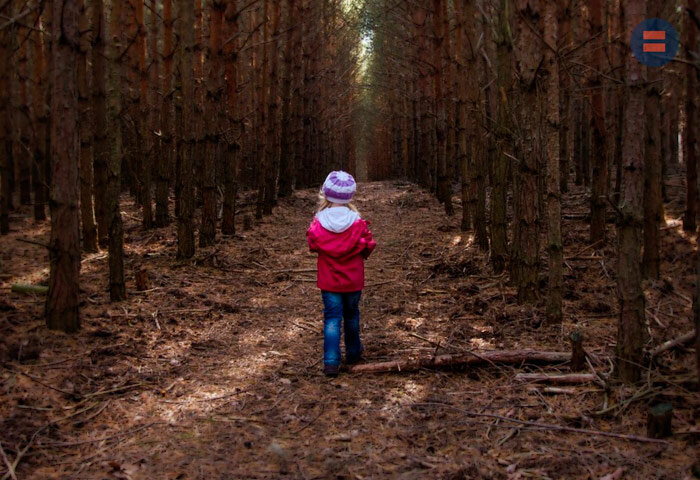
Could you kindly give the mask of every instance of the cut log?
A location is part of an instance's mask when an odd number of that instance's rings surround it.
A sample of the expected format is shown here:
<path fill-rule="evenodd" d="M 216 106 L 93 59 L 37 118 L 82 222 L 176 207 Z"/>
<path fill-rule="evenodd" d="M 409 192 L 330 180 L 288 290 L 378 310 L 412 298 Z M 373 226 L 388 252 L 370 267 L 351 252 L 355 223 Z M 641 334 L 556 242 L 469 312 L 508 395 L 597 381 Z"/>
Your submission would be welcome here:
<path fill-rule="evenodd" d="M 554 363 L 561 363 L 568 362 L 572 356 L 567 352 L 553 352 L 529 350 L 497 350 L 493 351 L 471 352 L 456 354 L 448 354 L 427 358 L 408 360 L 396 360 L 383 362 L 362 364 L 349 367 L 348 371 L 352 373 L 406 372 L 416 371 L 423 368 L 440 368 L 488 364 Z"/>
<path fill-rule="evenodd" d="M 135 279 L 136 287 L 138 291 L 144 291 L 149 289 L 149 277 L 147 269 L 138 269 L 135 274 Z"/>
<path fill-rule="evenodd" d="M 666 351 L 674 348 L 680 346 L 684 345 L 691 342 L 695 339 L 695 331 L 691 331 L 679 337 L 665 342 L 660 345 L 651 351 L 651 356 L 652 358 Z"/>
<path fill-rule="evenodd" d="M 575 331 L 570 334 L 570 338 L 572 349 L 571 360 L 570 367 L 571 371 L 580 371 L 584 369 L 585 365 L 585 359 L 586 355 L 583 346 L 583 334 L 579 331 Z"/>
<path fill-rule="evenodd" d="M 248 214 L 243 217 L 243 229 L 244 231 L 248 231 L 252 229 L 253 227 L 253 223 L 251 215 Z"/>
<path fill-rule="evenodd" d="M 541 373 L 520 373 L 515 376 L 515 381 L 534 383 L 544 383 L 561 385 L 564 384 L 578 384 L 598 381 L 597 375 L 593 374 L 553 374 L 553 375 Z"/>
<path fill-rule="evenodd" d="M 44 294 L 48 294 L 48 286 L 36 285 L 21 284 L 11 284 L 11 291 L 17 293 L 23 293 Z"/>
<path fill-rule="evenodd" d="M 673 408 L 670 403 L 661 403 L 649 409 L 648 417 L 647 432 L 648 437 L 657 439 L 667 437 L 672 434 L 672 424 Z"/>

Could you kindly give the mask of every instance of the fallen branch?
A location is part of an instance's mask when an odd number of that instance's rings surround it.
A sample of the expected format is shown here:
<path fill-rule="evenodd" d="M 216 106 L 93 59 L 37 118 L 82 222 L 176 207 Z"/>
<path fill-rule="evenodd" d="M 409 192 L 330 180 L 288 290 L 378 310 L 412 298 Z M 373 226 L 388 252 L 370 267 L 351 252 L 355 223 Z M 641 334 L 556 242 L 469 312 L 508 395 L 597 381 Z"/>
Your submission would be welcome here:
<path fill-rule="evenodd" d="M 462 409 L 449 404 L 436 402 L 424 402 L 409 405 L 412 407 L 437 406 L 454 409 L 468 416 L 477 417 L 485 417 L 513 423 L 530 427 L 534 430 L 549 430 L 609 437 L 633 441 L 649 443 L 658 443 L 668 445 L 668 441 L 627 434 L 622 434 L 597 430 L 562 426 L 558 425 L 523 420 L 494 414 L 474 412 Z"/>
<path fill-rule="evenodd" d="M 45 425 L 40 428 L 36 431 L 34 433 L 27 444 L 22 449 L 18 451 L 14 461 L 10 464 L 4 452 L 2 454 L 3 458 L 6 463 L 8 467 L 8 471 L 0 478 L 0 480 L 6 480 L 11 477 L 13 480 L 17 480 L 15 472 L 18 465 L 20 461 L 25 454 L 33 443 L 38 433 L 40 432 L 49 425 Z"/>
<path fill-rule="evenodd" d="M 11 291 L 17 293 L 25 293 L 44 294 L 48 294 L 48 286 L 37 285 L 21 284 L 17 283 L 11 285 Z"/>
<path fill-rule="evenodd" d="M 18 238 L 15 240 L 25 243 L 40 246 L 48 249 L 49 245 L 44 243 L 32 240 L 30 239 Z"/>
<path fill-rule="evenodd" d="M 574 374 L 559 374 L 551 375 L 543 373 L 520 373 L 515 376 L 516 381 L 535 383 L 546 383 L 559 385 L 568 384 L 579 384 L 583 383 L 596 382 L 598 379 L 597 375 L 593 374 L 584 374 L 580 373 Z"/>
<path fill-rule="evenodd" d="M 16 474 L 13 465 L 9 460 L 3 448 L 1 442 L 0 445 L 0 454 L 5 464 L 8 469 L 7 475 L 9 475 L 13 480 L 17 480 Z"/>
<path fill-rule="evenodd" d="M 534 362 L 539 363 L 564 363 L 570 360 L 571 354 L 567 352 L 552 352 L 529 350 L 517 350 L 509 351 L 494 350 L 496 351 L 472 352 L 467 352 L 456 354 L 446 354 L 426 358 L 410 360 L 398 360 L 383 362 L 362 364 L 349 367 L 349 372 L 356 373 L 401 372 L 409 372 L 418 370 L 422 368 L 433 368 L 450 367 L 483 364 L 517 364 Z"/>
<path fill-rule="evenodd" d="M 695 331 L 691 331 L 679 337 L 665 342 L 660 345 L 651 351 L 650 354 L 652 358 L 659 355 L 659 354 L 679 346 L 681 346 L 691 342 L 695 339 Z"/>

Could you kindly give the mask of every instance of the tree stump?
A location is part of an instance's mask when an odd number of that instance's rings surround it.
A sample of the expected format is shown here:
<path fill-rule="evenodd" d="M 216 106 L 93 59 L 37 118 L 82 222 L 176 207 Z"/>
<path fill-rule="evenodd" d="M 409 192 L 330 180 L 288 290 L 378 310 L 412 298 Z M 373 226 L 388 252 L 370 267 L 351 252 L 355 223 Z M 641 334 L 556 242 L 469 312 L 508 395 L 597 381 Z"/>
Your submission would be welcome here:
<path fill-rule="evenodd" d="M 252 229 L 253 225 L 252 224 L 252 219 L 251 215 L 245 215 L 243 218 L 243 229 L 244 231 L 248 231 Z"/>
<path fill-rule="evenodd" d="M 672 433 L 672 422 L 673 408 L 670 403 L 662 403 L 650 408 L 649 413 L 648 412 L 647 435 L 651 438 L 662 438 L 670 436 Z"/>
<path fill-rule="evenodd" d="M 149 280 L 148 271 L 145 269 L 139 269 L 135 274 L 136 287 L 138 291 L 143 291 L 149 289 Z"/>
<path fill-rule="evenodd" d="M 585 366 L 585 362 L 586 354 L 582 344 L 583 338 L 583 334 L 579 331 L 573 331 L 569 337 L 571 342 L 572 350 L 570 367 L 571 371 L 579 371 L 583 370 Z"/>

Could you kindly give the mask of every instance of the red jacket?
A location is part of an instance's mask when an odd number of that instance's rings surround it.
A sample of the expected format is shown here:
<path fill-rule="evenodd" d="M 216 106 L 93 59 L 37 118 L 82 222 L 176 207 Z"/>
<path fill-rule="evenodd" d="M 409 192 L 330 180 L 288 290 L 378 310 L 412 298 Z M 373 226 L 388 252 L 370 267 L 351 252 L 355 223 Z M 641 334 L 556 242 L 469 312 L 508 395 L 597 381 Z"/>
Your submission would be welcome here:
<path fill-rule="evenodd" d="M 368 228 L 368 222 L 362 219 L 358 219 L 347 229 L 339 233 L 335 233 L 324 228 L 316 217 L 314 218 L 307 232 L 307 241 L 311 252 L 318 252 L 317 267 L 317 286 L 322 290 L 334 292 L 352 292 L 362 290 L 364 286 L 364 259 L 368 258 L 376 245 L 371 233 Z"/>

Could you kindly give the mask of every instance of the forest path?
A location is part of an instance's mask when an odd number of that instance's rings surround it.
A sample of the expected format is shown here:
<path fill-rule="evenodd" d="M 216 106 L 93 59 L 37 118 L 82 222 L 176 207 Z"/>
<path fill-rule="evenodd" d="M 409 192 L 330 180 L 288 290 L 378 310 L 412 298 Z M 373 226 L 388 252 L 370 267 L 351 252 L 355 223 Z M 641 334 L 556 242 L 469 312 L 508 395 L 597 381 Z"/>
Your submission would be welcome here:
<path fill-rule="evenodd" d="M 508 478 L 516 473 L 557 478 L 591 478 L 622 468 L 634 469 L 650 479 L 654 472 L 681 472 L 690 452 L 681 445 L 658 456 L 658 447 L 547 432 L 528 432 L 465 417 L 452 409 L 414 404 L 429 402 L 552 423 L 580 425 L 582 412 L 599 409 L 601 395 L 589 387 L 579 387 L 576 394 L 548 397 L 512 382 L 513 368 L 383 375 L 342 375 L 330 380 L 322 374 L 322 300 L 314 282 L 315 256 L 308 252 L 304 236 L 316 204 L 315 190 L 304 190 L 285 201 L 253 229 L 198 251 L 194 260 L 175 262 L 175 227 L 144 232 L 139 227 L 138 208 L 130 201 L 124 202 L 129 300 L 115 305 L 108 302 L 105 254 L 88 255 L 83 262 L 83 330 L 74 337 L 46 332 L 42 327 L 40 302 L 13 298 L 16 318 L 34 319 L 13 331 L 25 339 L 34 330 L 42 350 L 37 366 L 30 361 L 19 367 L 44 383 L 75 394 L 74 399 L 45 387 L 22 375 L 4 376 L 6 401 L 0 408 L 0 432 L 7 432 L 3 445 L 19 445 L 49 420 L 57 425 L 39 436 L 34 449 L 20 469 L 24 478 L 224 479 L 229 478 Z M 458 215 L 448 220 L 432 195 L 413 185 L 399 182 L 360 183 L 357 206 L 369 221 L 379 247 L 367 262 L 367 284 L 361 303 L 361 326 L 367 361 L 470 349 L 521 348 L 567 350 L 566 333 L 574 327 L 570 320 L 557 327 L 543 327 L 535 309 L 518 306 L 504 277 L 493 277 L 484 257 L 458 228 Z M 605 351 L 614 337 L 614 300 L 599 292 L 615 288 L 612 279 L 600 280 L 601 270 L 595 267 L 566 280 L 580 286 L 567 301 L 568 310 L 582 307 L 595 312 L 585 319 L 590 351 Z M 9 272 L 11 281 L 40 281 L 45 273 L 39 247 L 15 242 L 17 237 L 45 240 L 46 227 L 31 231 L 28 225 L 5 241 L 10 254 L 29 259 Z M 629 433 L 643 433 L 644 417 L 635 404 L 622 419 L 596 421 L 594 427 Z M 147 269 L 151 289 L 135 292 L 134 271 Z M 564 238 L 574 242 L 585 235 L 585 226 L 571 223 Z M 680 419 L 691 414 L 677 410 Z"/>

